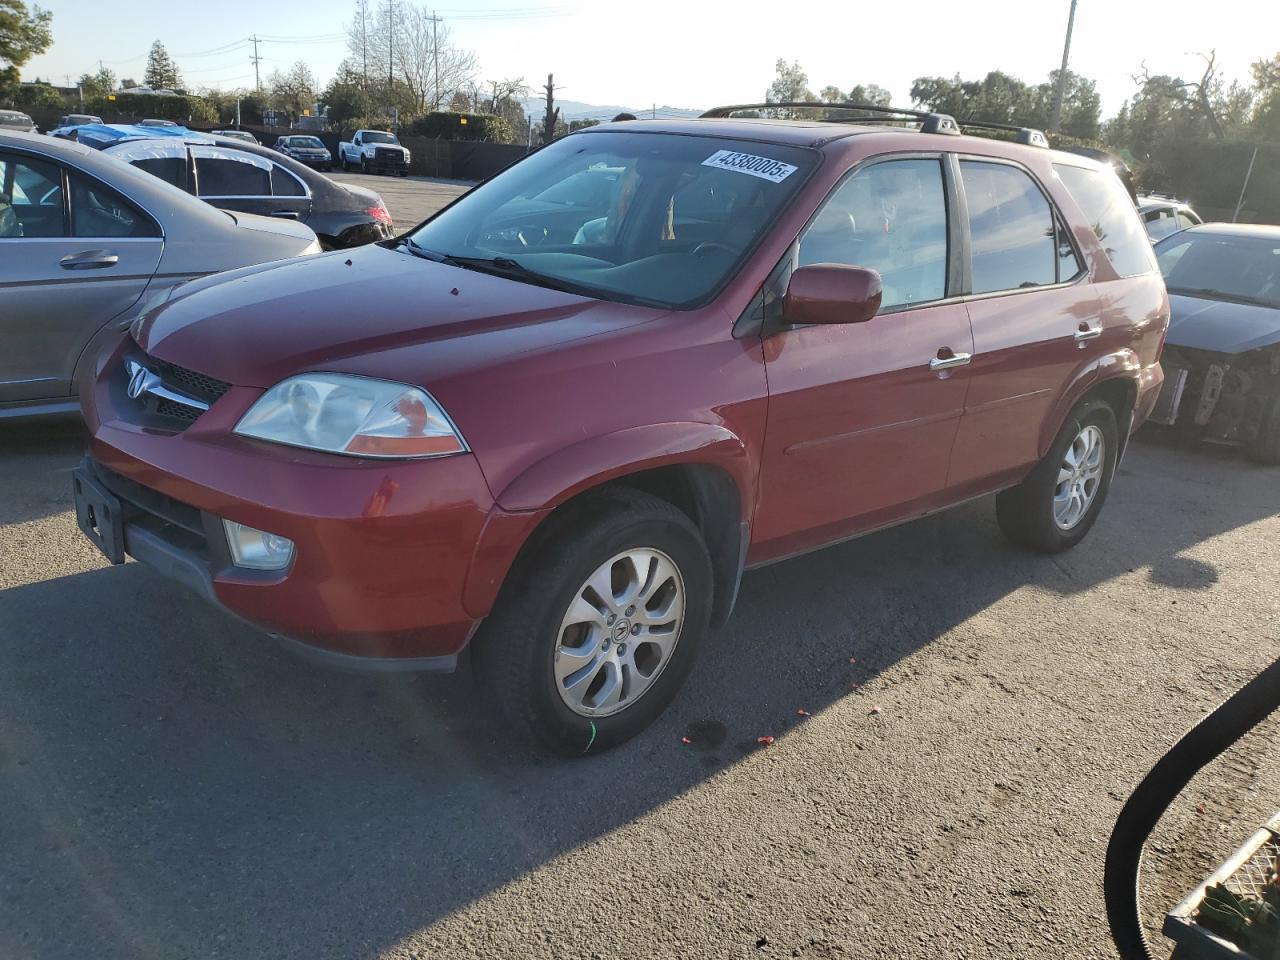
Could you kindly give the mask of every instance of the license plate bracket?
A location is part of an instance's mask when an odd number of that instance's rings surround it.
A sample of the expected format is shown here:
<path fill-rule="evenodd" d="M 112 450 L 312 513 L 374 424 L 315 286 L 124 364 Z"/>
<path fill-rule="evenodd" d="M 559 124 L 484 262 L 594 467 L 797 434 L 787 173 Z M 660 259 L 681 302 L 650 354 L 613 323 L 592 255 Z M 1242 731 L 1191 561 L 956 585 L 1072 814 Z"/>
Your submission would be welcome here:
<path fill-rule="evenodd" d="M 82 532 L 103 554 L 113 564 L 125 563 L 123 512 L 120 500 L 107 490 L 82 467 L 78 467 L 73 473 L 73 490 L 77 523 Z"/>

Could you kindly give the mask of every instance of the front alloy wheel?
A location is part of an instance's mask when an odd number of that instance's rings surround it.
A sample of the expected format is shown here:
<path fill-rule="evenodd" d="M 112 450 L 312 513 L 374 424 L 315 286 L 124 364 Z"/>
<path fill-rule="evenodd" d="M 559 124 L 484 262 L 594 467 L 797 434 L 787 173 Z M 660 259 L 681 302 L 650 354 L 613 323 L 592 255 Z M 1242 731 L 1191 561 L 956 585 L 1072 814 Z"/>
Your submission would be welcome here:
<path fill-rule="evenodd" d="M 605 717 L 626 709 L 647 692 L 669 662 L 679 640 L 684 617 L 685 591 L 683 579 L 671 558 L 659 550 L 635 549 L 619 554 L 602 564 L 582 586 L 562 620 L 553 662 L 558 694 L 569 709 L 583 717 Z"/>

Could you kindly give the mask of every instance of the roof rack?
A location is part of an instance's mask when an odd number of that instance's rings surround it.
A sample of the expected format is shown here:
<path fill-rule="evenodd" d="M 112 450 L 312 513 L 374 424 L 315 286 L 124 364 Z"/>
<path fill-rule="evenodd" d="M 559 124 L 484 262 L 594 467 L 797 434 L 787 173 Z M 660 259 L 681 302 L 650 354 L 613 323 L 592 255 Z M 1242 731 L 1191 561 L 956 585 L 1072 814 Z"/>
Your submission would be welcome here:
<path fill-rule="evenodd" d="M 920 132 L 947 135 L 960 135 L 962 128 L 988 129 L 1014 132 L 1016 143 L 1044 148 L 1049 148 L 1048 139 L 1042 131 L 1033 128 L 983 121 L 958 121 L 948 114 L 860 103 L 844 102 L 832 103 L 809 101 L 787 101 L 731 105 L 712 108 L 702 113 L 701 118 L 729 118 L 732 114 L 746 110 L 776 109 L 855 110 L 877 115 L 846 120 L 821 117 L 826 122 L 887 123 L 898 121 L 920 121 Z"/>

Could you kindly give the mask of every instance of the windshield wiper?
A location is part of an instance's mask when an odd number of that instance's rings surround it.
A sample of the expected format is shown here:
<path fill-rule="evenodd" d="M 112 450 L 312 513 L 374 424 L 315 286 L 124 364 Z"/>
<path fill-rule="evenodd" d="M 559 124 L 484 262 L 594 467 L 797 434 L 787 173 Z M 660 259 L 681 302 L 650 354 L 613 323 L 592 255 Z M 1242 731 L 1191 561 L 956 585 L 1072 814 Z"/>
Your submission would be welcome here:
<path fill-rule="evenodd" d="M 441 255 L 440 262 L 460 267 L 560 291 L 588 297 L 597 298 L 598 294 L 576 284 L 530 270 L 511 258 L 501 256 L 492 258 L 447 255 Z"/>
<path fill-rule="evenodd" d="M 1280 305 L 1275 302 L 1240 294 L 1232 293 L 1213 288 L 1194 288 L 1168 287 L 1168 292 L 1175 294 L 1267 307 L 1276 308 Z"/>

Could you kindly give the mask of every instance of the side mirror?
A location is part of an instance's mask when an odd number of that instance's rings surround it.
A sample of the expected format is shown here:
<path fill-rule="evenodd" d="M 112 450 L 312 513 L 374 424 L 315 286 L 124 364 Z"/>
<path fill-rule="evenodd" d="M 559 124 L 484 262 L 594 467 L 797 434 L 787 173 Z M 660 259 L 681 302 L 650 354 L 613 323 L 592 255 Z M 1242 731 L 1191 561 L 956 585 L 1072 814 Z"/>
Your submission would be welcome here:
<path fill-rule="evenodd" d="M 789 324 L 832 324 L 859 323 L 871 320 L 880 309 L 882 298 L 881 278 L 877 271 L 864 267 L 825 263 L 797 267 L 792 273 L 783 304 L 783 320 Z"/>

